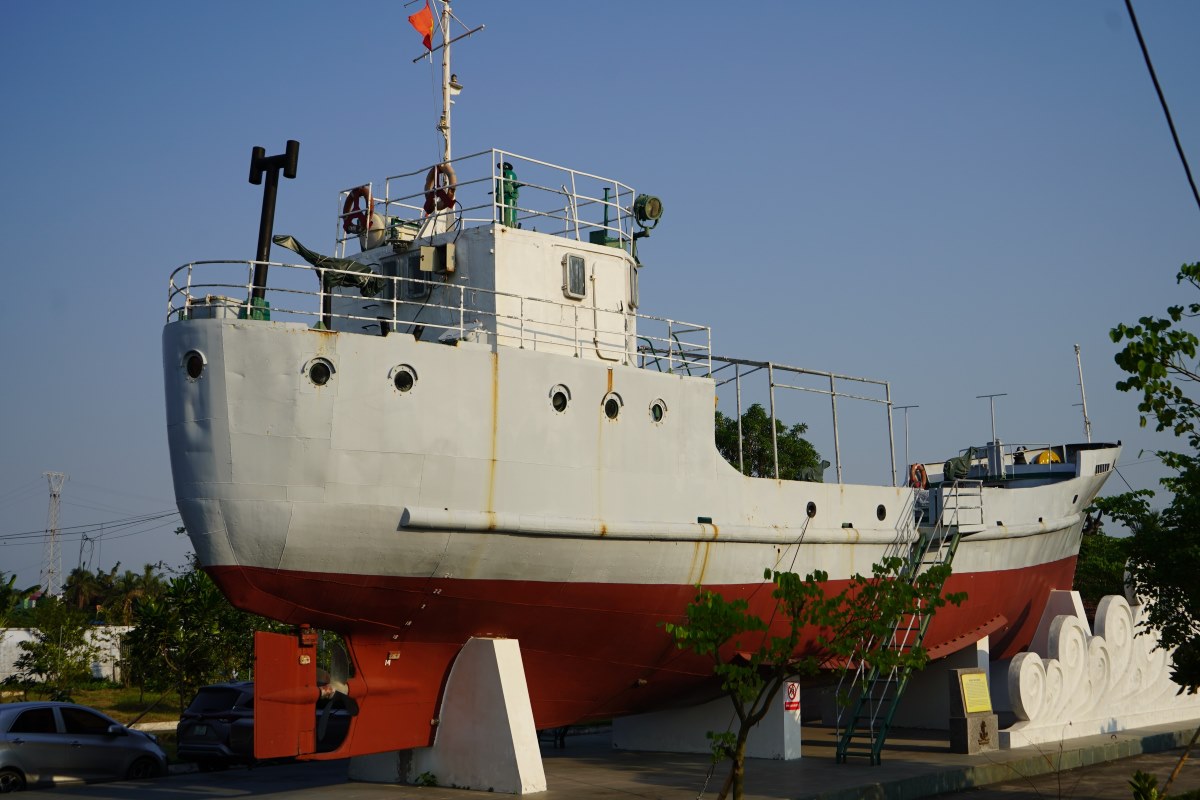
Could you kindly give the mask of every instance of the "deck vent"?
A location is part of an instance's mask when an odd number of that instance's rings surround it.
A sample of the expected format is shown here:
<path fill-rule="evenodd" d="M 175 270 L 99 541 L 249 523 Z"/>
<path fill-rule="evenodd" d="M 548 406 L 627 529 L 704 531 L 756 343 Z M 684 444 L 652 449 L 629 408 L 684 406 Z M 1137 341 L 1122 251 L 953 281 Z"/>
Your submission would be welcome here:
<path fill-rule="evenodd" d="M 697 521 L 698 524 L 707 524 L 711 525 L 713 522 L 712 517 L 698 516 Z"/>
<path fill-rule="evenodd" d="M 845 522 L 840 525 L 844 529 L 853 529 L 854 527 L 853 523 L 849 522 Z"/>

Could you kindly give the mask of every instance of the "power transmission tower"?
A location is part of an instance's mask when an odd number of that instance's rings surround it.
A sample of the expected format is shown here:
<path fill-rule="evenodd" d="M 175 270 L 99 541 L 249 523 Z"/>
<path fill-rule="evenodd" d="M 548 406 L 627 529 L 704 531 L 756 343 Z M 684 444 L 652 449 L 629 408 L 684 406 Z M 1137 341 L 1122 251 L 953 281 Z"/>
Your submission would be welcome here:
<path fill-rule="evenodd" d="M 59 472 L 44 472 L 49 484 L 50 497 L 48 515 L 48 528 L 42 568 L 42 585 L 47 596 L 58 596 L 61 592 L 61 552 L 58 539 L 59 511 L 62 487 L 67 478 L 66 474 Z"/>

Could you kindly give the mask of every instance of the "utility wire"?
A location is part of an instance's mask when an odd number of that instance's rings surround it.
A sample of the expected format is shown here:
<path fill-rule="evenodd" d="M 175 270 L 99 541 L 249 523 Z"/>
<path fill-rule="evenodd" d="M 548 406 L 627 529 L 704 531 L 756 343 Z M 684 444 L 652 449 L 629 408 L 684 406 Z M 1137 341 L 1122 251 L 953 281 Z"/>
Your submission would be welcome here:
<path fill-rule="evenodd" d="M 1168 106 L 1153 66 L 1132 6 L 1132 0 L 1125 0 L 1125 4 L 1143 54 L 1145 62 L 1151 77 L 1163 110 L 1178 153 L 1187 177 L 1188 182 L 1199 209 L 1200 207 L 1200 195 L 1198 191 L 1185 155 Z"/>

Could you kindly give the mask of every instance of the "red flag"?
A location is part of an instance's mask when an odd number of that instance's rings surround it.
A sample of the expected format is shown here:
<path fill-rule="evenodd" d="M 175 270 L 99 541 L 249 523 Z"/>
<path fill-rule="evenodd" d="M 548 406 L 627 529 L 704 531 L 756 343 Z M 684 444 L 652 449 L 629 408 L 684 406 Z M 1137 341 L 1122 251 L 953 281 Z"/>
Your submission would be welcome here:
<path fill-rule="evenodd" d="M 423 42 L 428 51 L 432 49 L 432 38 L 434 23 L 433 15 L 429 4 L 429 0 L 426 0 L 425 7 L 414 14 L 409 16 L 408 20 L 418 33 L 422 34 L 423 38 Z"/>

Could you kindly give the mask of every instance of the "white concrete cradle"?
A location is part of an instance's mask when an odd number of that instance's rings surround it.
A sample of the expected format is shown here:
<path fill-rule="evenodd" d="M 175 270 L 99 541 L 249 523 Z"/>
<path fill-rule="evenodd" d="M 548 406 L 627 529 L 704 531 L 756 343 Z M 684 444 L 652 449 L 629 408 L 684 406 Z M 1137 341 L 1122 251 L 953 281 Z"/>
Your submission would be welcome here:
<path fill-rule="evenodd" d="M 1132 606 L 1122 596 L 1104 596 L 1097 609 L 1094 635 L 1090 628 L 1078 592 L 1053 591 L 1029 650 L 992 668 L 992 693 L 997 708 L 1010 708 L 1018 721 L 1000 733 L 1002 749 L 1060 741 L 1166 723 L 1200 719 L 1200 695 L 1180 694 L 1180 687 L 1170 680 L 1170 653 L 1157 647 L 1159 639 L 1155 630 L 1145 628 L 1141 604 Z"/>
<path fill-rule="evenodd" d="M 447 681 L 433 747 L 351 758 L 350 780 L 391 783 L 415 781 L 428 774 L 441 786 L 516 794 L 529 794 L 545 791 L 547 787 L 518 641 L 506 639 L 471 638 L 456 658 Z"/>

